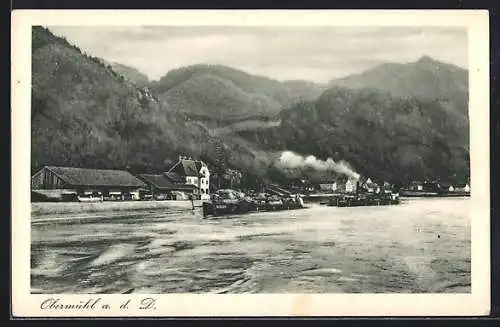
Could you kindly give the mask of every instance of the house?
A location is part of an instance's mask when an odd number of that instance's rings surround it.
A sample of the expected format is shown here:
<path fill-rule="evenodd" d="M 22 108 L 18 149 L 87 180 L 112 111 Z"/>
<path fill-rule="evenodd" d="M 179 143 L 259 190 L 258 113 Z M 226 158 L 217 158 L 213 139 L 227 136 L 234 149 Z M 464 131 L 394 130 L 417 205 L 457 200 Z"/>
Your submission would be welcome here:
<path fill-rule="evenodd" d="M 412 181 L 411 185 L 410 186 L 410 190 L 415 191 L 423 191 L 424 187 L 423 183 L 419 181 Z"/>
<path fill-rule="evenodd" d="M 33 175 L 31 179 L 31 189 L 36 193 L 42 194 L 48 190 L 61 194 L 62 199 L 64 196 L 73 195 L 106 198 L 113 196 L 117 196 L 121 199 L 131 199 L 135 200 L 139 198 L 139 189 L 146 187 L 143 182 L 128 172 L 121 170 L 114 170 L 92 169 L 67 167 L 45 166 Z"/>
<path fill-rule="evenodd" d="M 323 183 L 322 181 L 319 185 L 320 190 L 326 192 L 336 192 L 337 190 L 337 185 L 338 187 L 337 181 L 324 181 Z"/>
<path fill-rule="evenodd" d="M 348 178 L 345 184 L 345 192 L 348 193 L 356 193 L 358 189 L 358 181 L 352 178 Z"/>
<path fill-rule="evenodd" d="M 197 186 L 190 184 L 183 183 L 179 176 L 173 173 L 169 174 L 164 173 L 162 174 L 139 174 L 137 177 L 143 181 L 147 186 L 148 191 L 150 192 L 153 199 L 160 200 L 173 199 L 177 199 L 179 192 L 184 193 L 193 193 Z"/>
<path fill-rule="evenodd" d="M 441 185 L 439 181 L 425 181 L 423 184 L 423 190 L 426 192 L 440 192 L 441 188 Z"/>
<path fill-rule="evenodd" d="M 380 193 L 380 188 L 377 183 L 373 182 L 371 178 L 367 178 L 364 182 L 361 183 L 361 188 L 367 192 L 370 193 Z"/>
<path fill-rule="evenodd" d="M 451 182 L 442 182 L 438 185 L 440 186 L 440 191 L 443 192 L 454 192 L 455 190 L 455 188 Z"/>
<path fill-rule="evenodd" d="M 210 173 L 208 168 L 206 164 L 200 160 L 194 160 L 190 158 L 179 156 L 178 162 L 171 167 L 167 172 L 167 176 L 169 176 L 168 173 L 174 173 L 178 175 L 184 182 L 184 183 L 192 185 L 196 187 L 194 194 L 199 195 L 205 197 L 209 194 L 210 186 Z"/>
<path fill-rule="evenodd" d="M 458 192 L 470 193 L 470 188 L 469 183 L 464 183 L 466 184 L 459 184 L 455 185 L 455 191 Z"/>
<path fill-rule="evenodd" d="M 329 185 L 330 189 L 337 193 L 355 193 L 357 188 L 357 180 L 352 179 L 347 177 L 348 176 L 341 176 L 328 183 L 324 184 Z"/>
<path fill-rule="evenodd" d="M 381 191 L 384 193 L 392 193 L 393 187 L 389 182 L 384 181 L 382 186 Z"/>

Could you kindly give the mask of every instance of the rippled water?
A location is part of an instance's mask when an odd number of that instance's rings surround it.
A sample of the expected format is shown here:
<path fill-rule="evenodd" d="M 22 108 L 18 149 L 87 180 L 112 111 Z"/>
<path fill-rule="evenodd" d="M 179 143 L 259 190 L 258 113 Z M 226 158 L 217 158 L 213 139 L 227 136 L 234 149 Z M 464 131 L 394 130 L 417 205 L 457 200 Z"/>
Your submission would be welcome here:
<path fill-rule="evenodd" d="M 258 213 L 242 216 L 202 219 L 200 212 L 180 214 L 150 213 L 124 215 L 105 218 L 99 217 L 74 221 L 53 221 L 32 223 L 31 285 L 33 293 L 207 293 L 335 293 L 470 292 L 470 199 L 466 198 L 406 200 L 399 206 L 345 208 L 327 207 L 311 204 L 309 209 L 282 212 Z"/>

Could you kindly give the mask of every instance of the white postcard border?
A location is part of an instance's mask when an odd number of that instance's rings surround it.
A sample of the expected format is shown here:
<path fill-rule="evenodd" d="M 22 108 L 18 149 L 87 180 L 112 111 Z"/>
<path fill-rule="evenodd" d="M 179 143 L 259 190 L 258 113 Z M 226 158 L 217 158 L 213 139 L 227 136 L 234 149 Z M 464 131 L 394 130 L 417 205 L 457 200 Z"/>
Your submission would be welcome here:
<path fill-rule="evenodd" d="M 490 297 L 490 238 L 489 91 L 489 29 L 488 12 L 484 10 L 363 11 L 359 10 L 287 11 L 246 11 L 204 10 L 188 11 L 50 10 L 17 10 L 12 13 L 12 52 L 11 57 L 12 75 L 12 243 L 12 314 L 16 317 L 50 317 L 159 316 L 377 316 L 404 316 L 483 315 L 489 313 Z M 289 26 L 331 25 L 342 26 L 466 26 L 469 32 L 470 137 L 471 161 L 471 240 L 472 289 L 471 294 L 241 294 L 234 295 L 196 294 L 168 294 L 162 295 L 140 294 L 120 295 L 30 294 L 30 115 L 31 55 L 31 29 L 32 25 L 92 25 L 96 26 L 145 25 L 233 25 L 256 26 L 260 25 Z M 96 301 L 93 309 L 71 310 L 40 309 L 43 302 L 51 298 L 59 300 L 61 304 L 77 304 L 81 301 L 92 303 Z M 139 309 L 140 303 L 145 298 L 155 298 L 155 308 Z M 128 309 L 120 308 L 129 299 Z"/>

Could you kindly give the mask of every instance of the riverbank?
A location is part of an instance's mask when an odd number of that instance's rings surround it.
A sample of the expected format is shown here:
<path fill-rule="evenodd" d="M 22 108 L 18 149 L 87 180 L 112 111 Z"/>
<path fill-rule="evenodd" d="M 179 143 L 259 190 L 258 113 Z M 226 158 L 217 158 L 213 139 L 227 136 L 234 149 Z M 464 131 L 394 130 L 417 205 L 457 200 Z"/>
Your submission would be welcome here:
<path fill-rule="evenodd" d="M 181 201 L 128 201 L 106 202 L 43 202 L 31 203 L 31 217 L 41 217 L 49 215 L 68 215 L 92 213 L 109 213 L 127 211 L 146 211 L 161 210 L 165 212 L 179 212 L 192 210 L 192 205 L 191 201 L 179 200 Z M 195 206 L 201 206 L 201 201 L 195 201 Z"/>
<path fill-rule="evenodd" d="M 92 218 L 56 222 L 52 225 L 33 223 L 31 230 L 31 258 L 30 281 L 31 291 L 40 294 L 139 294 L 194 293 L 200 294 L 285 293 L 392 293 L 423 293 L 471 293 L 471 252 L 470 211 L 472 203 L 466 199 L 453 198 L 415 199 L 398 206 L 365 207 L 344 210 L 316 205 L 306 210 L 266 212 L 204 220 L 199 209 L 178 214 L 148 213 L 144 211 L 134 214 L 126 212 L 113 213 L 113 218 L 95 218 L 106 214 L 86 214 Z"/>

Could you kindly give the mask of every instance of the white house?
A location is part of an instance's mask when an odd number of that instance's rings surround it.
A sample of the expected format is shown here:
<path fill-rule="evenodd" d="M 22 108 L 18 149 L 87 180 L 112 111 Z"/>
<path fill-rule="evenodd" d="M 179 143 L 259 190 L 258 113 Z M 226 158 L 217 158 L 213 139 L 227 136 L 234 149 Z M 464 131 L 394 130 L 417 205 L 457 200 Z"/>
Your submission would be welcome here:
<path fill-rule="evenodd" d="M 209 170 L 207 166 L 203 161 L 199 160 L 194 160 L 191 158 L 180 156 L 179 161 L 170 168 L 169 173 L 176 173 L 183 178 L 186 184 L 196 186 L 197 194 L 201 196 L 202 199 L 209 197 L 210 183 L 210 174 Z"/>
<path fill-rule="evenodd" d="M 348 179 L 345 185 L 345 189 L 346 193 L 352 193 L 356 192 L 357 185 L 357 181 L 353 179 Z"/>
<path fill-rule="evenodd" d="M 199 182 L 200 180 L 200 187 L 199 185 L 200 191 L 200 195 L 201 193 L 202 198 L 206 198 L 209 196 L 210 190 L 210 184 L 209 186 L 210 180 L 210 173 L 208 168 L 204 163 L 200 161 L 201 163 L 200 169 L 199 171 L 200 177 Z"/>
<path fill-rule="evenodd" d="M 459 192 L 470 193 L 470 187 L 468 183 L 464 183 L 466 184 L 461 184 L 455 185 L 455 191 Z"/>
<path fill-rule="evenodd" d="M 320 183 L 319 186 L 322 191 L 333 191 L 333 192 L 337 190 L 337 182 L 335 181 L 331 182 L 328 182 Z"/>

